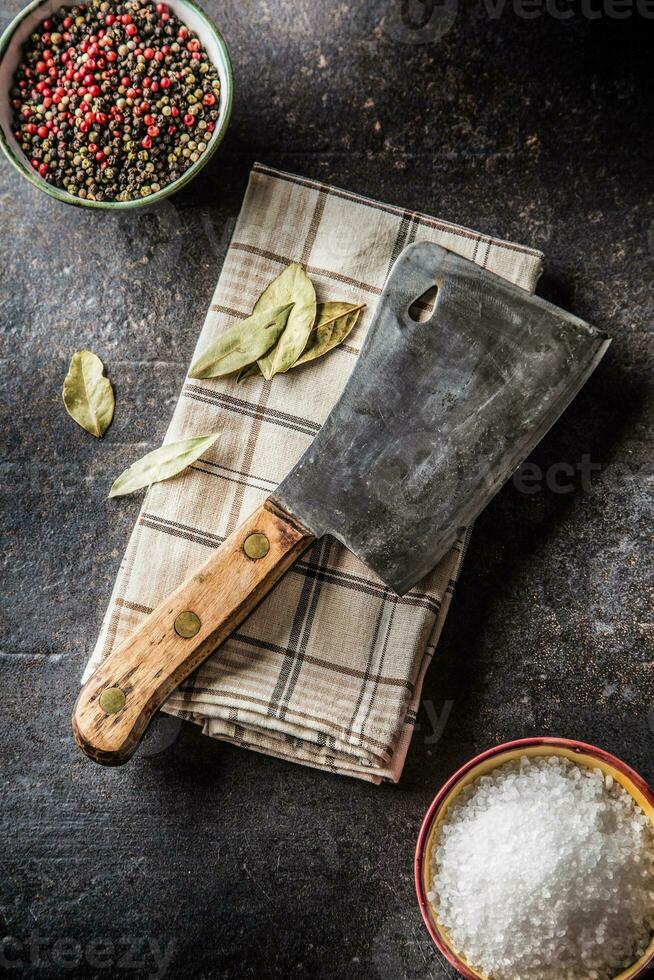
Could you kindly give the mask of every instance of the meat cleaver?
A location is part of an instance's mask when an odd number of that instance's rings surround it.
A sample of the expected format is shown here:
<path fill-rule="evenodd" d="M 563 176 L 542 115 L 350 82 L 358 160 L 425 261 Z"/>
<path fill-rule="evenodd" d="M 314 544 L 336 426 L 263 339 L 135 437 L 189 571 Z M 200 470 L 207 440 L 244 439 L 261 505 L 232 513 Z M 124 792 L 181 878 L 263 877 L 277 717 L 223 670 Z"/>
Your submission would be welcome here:
<path fill-rule="evenodd" d="M 313 442 L 273 494 L 220 546 L 211 559 L 149 615 L 137 632 L 114 650 L 81 689 L 73 714 L 73 728 L 78 744 L 91 759 L 106 765 L 124 764 L 132 755 L 153 715 L 174 689 L 231 634 L 310 544 L 329 533 L 351 550 L 393 591 L 402 596 L 424 577 L 447 552 L 462 527 L 469 525 L 562 413 L 600 361 L 611 340 L 585 322 L 435 244 L 422 242 L 406 247 L 393 266 L 356 365 L 339 399 Z M 415 301 L 436 284 L 434 312 L 421 323 L 409 314 Z"/>

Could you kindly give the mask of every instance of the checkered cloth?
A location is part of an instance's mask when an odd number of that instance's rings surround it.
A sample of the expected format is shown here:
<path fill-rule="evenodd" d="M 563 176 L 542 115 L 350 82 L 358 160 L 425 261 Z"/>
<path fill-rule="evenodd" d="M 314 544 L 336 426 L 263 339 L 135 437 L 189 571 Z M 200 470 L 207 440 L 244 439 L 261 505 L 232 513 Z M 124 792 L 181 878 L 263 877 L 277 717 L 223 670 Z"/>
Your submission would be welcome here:
<path fill-rule="evenodd" d="M 239 384 L 232 378 L 202 381 L 187 379 L 174 412 L 166 442 L 221 430 L 221 437 L 207 454 L 179 478 L 150 487 L 118 575 L 101 633 L 85 675 L 141 624 L 154 607 L 194 571 L 278 484 L 309 445 L 339 395 L 353 367 L 389 271 L 403 248 L 416 240 L 433 240 L 532 292 L 541 270 L 542 254 L 401 208 L 388 206 L 330 186 L 256 165 L 195 354 L 200 355 L 233 320 L 247 317 L 262 290 L 291 260 L 303 263 L 316 288 L 318 300 L 346 300 L 367 305 L 355 330 L 341 347 L 312 364 L 273 379 L 251 378 Z M 461 540 L 420 585 L 400 599 L 345 548 L 327 536 L 308 550 L 248 619 L 172 696 L 163 710 L 199 724 L 208 735 L 278 757 L 372 781 L 399 780 L 417 713 L 423 680 L 440 635 L 462 559 L 464 544 Z"/>

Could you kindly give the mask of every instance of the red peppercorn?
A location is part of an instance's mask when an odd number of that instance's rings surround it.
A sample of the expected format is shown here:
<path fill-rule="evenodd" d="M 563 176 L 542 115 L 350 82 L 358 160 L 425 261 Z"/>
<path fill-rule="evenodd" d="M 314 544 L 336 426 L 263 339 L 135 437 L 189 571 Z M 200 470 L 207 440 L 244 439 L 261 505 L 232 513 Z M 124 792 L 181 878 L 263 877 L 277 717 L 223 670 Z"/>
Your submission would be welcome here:
<path fill-rule="evenodd" d="M 80 131 L 85 134 L 89 132 L 91 128 L 91 123 L 84 121 L 82 121 L 79 126 Z"/>
<path fill-rule="evenodd" d="M 103 126 L 107 124 L 108 120 L 108 116 L 103 112 L 96 113 L 96 119 L 97 123 Z"/>
<path fill-rule="evenodd" d="M 160 62 L 164 60 L 165 56 L 162 50 L 157 50 L 154 55 L 156 62 Z"/>
<path fill-rule="evenodd" d="M 41 163 L 38 168 L 38 170 L 39 174 L 43 177 L 45 177 L 49 170 L 49 166 L 45 163 Z"/>
<path fill-rule="evenodd" d="M 37 133 L 37 127 L 34 123 L 29 123 L 26 128 L 27 133 L 30 135 L 36 135 Z"/>
<path fill-rule="evenodd" d="M 136 98 L 136 91 L 132 88 L 131 87 L 127 89 L 126 96 L 128 99 L 132 99 L 132 100 Z"/>
<path fill-rule="evenodd" d="M 168 134 L 172 136 L 173 135 L 177 132 L 177 128 L 178 127 L 173 124 L 171 124 L 168 128 Z"/>
<path fill-rule="evenodd" d="M 126 32 L 129 36 L 133 37 L 134 36 L 138 33 L 138 29 L 136 25 L 132 24 L 128 24 L 126 28 Z"/>
<path fill-rule="evenodd" d="M 160 130 L 159 126 L 155 125 L 150 125 L 148 128 L 148 136 L 155 138 L 160 134 Z"/>
<path fill-rule="evenodd" d="M 206 130 L 210 133 L 212 133 L 213 132 L 215 128 L 215 124 L 212 122 L 208 122 L 206 126 Z"/>
<path fill-rule="evenodd" d="M 204 95 L 203 100 L 204 105 L 210 106 L 215 105 L 216 99 L 213 93 L 209 92 Z"/>
<path fill-rule="evenodd" d="M 151 86 L 151 92 L 154 93 L 158 92 L 159 88 L 159 83 L 155 80 L 153 80 Z"/>
<path fill-rule="evenodd" d="M 120 20 L 123 25 L 127 25 L 131 23 L 132 19 L 131 15 L 127 14 L 123 14 L 122 16 L 121 14 Z"/>
<path fill-rule="evenodd" d="M 142 85 L 144 89 L 149 89 L 152 83 L 152 81 L 149 77 L 145 77 L 143 80 Z"/>
<path fill-rule="evenodd" d="M 41 25 L 44 31 L 50 31 L 52 28 L 52 21 L 49 19 L 45 19 Z"/>
<path fill-rule="evenodd" d="M 31 108 L 26 106 L 22 110 L 22 114 L 23 118 L 28 119 L 33 115 L 33 112 Z M 20 103 L 17 104 L 20 105 Z"/>
<path fill-rule="evenodd" d="M 187 45 L 187 49 L 192 52 L 198 52 L 200 49 L 200 42 L 196 39 L 191 39 Z"/>
<path fill-rule="evenodd" d="M 161 79 L 160 84 L 163 89 L 167 89 L 169 88 L 171 84 L 171 80 L 169 78 L 165 77 Z"/>
<path fill-rule="evenodd" d="M 149 135 L 145 137 L 144 137 L 141 143 L 142 146 L 146 149 L 150 149 L 152 146 L 152 140 L 150 136 Z"/>
<path fill-rule="evenodd" d="M 107 26 L 111 26 L 115 21 L 115 16 L 111 14 L 107 14 L 105 18 L 105 23 Z"/>
<path fill-rule="evenodd" d="M 72 17 L 66 17 L 63 21 L 63 27 L 68 30 L 73 24 L 73 20 Z"/>
<path fill-rule="evenodd" d="M 91 142 L 91 143 L 88 144 L 88 149 L 90 153 L 94 154 L 98 152 L 99 148 L 97 144 Z"/>
<path fill-rule="evenodd" d="M 106 60 L 110 63 L 112 63 L 116 61 L 118 56 L 116 52 L 112 50 L 108 50 L 106 54 Z"/>
<path fill-rule="evenodd" d="M 36 64 L 35 68 L 38 74 L 42 74 L 46 71 L 46 67 L 47 67 L 44 61 L 40 60 Z"/>
<path fill-rule="evenodd" d="M 174 117 L 178 117 L 180 113 L 178 107 L 176 106 L 171 106 L 171 116 Z"/>
<path fill-rule="evenodd" d="M 48 134 L 48 130 L 46 126 L 42 125 L 43 126 L 39 126 L 37 131 L 38 133 L 39 138 L 43 139 L 47 138 Z"/>
<path fill-rule="evenodd" d="M 150 114 L 146 114 L 144 118 L 144 123 L 148 126 L 152 126 L 155 122 L 155 117 Z"/>
<path fill-rule="evenodd" d="M 154 50 L 153 49 L 148 47 L 143 51 L 143 55 L 146 61 L 152 60 L 154 58 L 155 54 Z"/>
<path fill-rule="evenodd" d="M 190 128 L 195 124 L 195 119 L 193 115 L 189 113 L 185 114 L 183 119 L 184 125 Z"/>
<path fill-rule="evenodd" d="M 162 13 L 167 13 L 169 9 L 167 5 L 164 3 L 157 3 L 156 6 L 156 12 L 161 14 Z"/>
<path fill-rule="evenodd" d="M 103 151 L 98 151 L 95 155 L 95 160 L 99 163 L 100 163 L 106 159 L 106 157 Z"/>

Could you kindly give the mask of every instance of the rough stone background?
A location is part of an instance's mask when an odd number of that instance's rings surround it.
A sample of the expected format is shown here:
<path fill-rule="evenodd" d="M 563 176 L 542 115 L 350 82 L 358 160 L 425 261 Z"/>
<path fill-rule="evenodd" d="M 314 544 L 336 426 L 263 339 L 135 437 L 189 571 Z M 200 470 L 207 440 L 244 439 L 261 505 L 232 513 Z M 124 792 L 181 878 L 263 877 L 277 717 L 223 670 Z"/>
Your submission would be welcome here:
<path fill-rule="evenodd" d="M 652 510 L 654 184 L 652 54 L 653 22 L 634 12 L 623 21 L 576 12 L 570 20 L 516 17 L 509 0 L 494 19 L 482 4 L 440 4 L 421 31 L 401 23 L 396 0 L 204 0 L 231 45 L 237 97 L 228 139 L 191 188 L 154 210 L 119 218 L 61 206 L 27 185 L 4 160 L 0 163 L 2 528 L 0 900 L 4 966 L 24 975 L 157 976 L 186 977 L 370 977 L 388 980 L 451 976 L 432 948 L 416 907 L 412 881 L 413 848 L 422 815 L 443 779 L 472 754 L 500 741 L 539 732 L 581 738 L 616 752 L 648 778 L 654 777 Z M 613 334 L 615 344 L 590 383 L 531 459 L 544 471 L 561 462 L 576 469 L 564 494 L 544 484 L 529 495 L 509 483 L 479 521 L 440 650 L 426 684 L 419 724 L 401 785 L 376 788 L 226 747 L 170 720 L 160 723 L 130 766 L 111 772 L 87 763 L 72 742 L 69 720 L 80 673 L 94 640 L 139 500 L 106 501 L 110 481 L 132 460 L 160 443 L 213 288 L 254 159 L 542 248 L 548 257 L 540 292 Z M 71 352 L 84 345 L 106 362 L 117 396 L 116 419 L 102 443 L 87 437 L 66 415 L 59 396 Z M 0 13 L 2 27 L 19 10 L 20 0 L 6 0 Z M 595 466 L 589 483 L 577 469 L 585 458 Z"/>

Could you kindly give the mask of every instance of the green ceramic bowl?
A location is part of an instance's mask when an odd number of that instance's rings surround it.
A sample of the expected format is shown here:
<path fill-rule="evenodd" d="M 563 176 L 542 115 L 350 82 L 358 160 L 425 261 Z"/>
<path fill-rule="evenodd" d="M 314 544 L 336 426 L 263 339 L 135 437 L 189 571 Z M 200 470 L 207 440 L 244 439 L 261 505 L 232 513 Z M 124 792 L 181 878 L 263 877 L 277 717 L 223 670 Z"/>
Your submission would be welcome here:
<path fill-rule="evenodd" d="M 167 4 L 179 19 L 197 34 L 218 71 L 221 84 L 220 114 L 214 132 L 205 152 L 179 179 L 147 197 L 125 202 L 97 201 L 82 200 L 47 182 L 35 172 L 15 139 L 11 125 L 12 113 L 9 95 L 14 74 L 20 60 L 22 45 L 39 23 L 60 8 L 74 6 L 73 0 L 33 0 L 11 23 L 0 39 L 0 146 L 15 168 L 36 187 L 62 202 L 76 206 L 104 210 L 127 210 L 148 206 L 174 193 L 189 183 L 209 161 L 223 139 L 229 123 L 233 98 L 233 75 L 227 46 L 220 32 L 207 15 L 191 0 L 166 0 Z"/>

